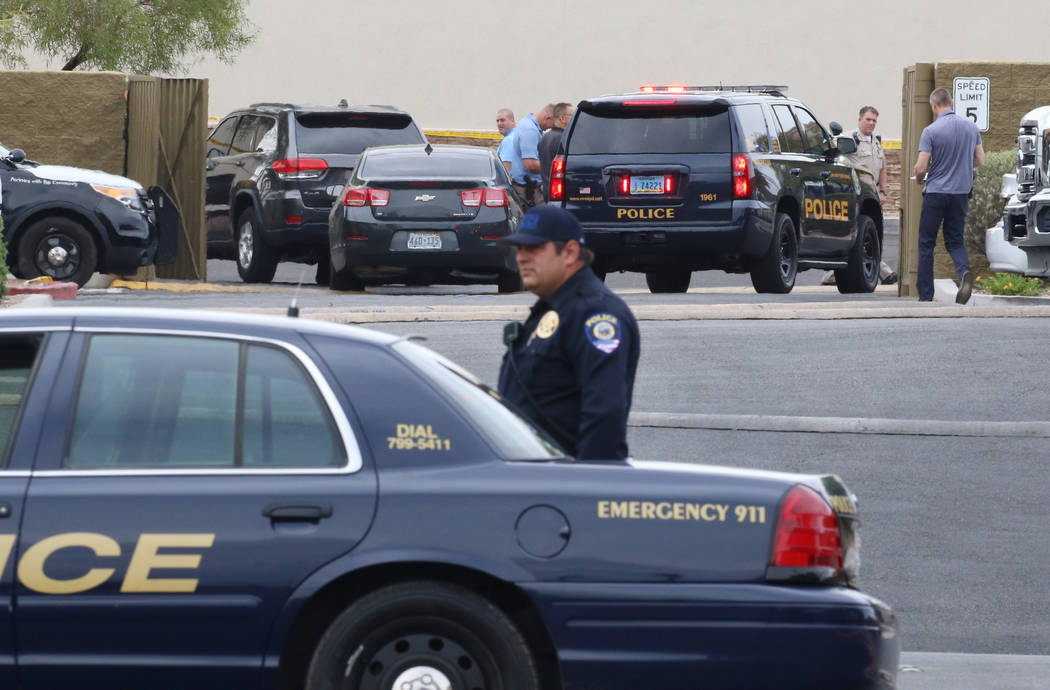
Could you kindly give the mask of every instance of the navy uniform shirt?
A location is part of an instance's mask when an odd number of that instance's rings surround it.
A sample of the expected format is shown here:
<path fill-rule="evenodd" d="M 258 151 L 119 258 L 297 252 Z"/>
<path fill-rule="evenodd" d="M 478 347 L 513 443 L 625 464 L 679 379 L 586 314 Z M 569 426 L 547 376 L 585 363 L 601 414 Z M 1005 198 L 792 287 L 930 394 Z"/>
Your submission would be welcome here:
<path fill-rule="evenodd" d="M 516 340 L 504 355 L 499 378 L 498 392 L 555 439 L 571 454 L 581 459 L 622 459 L 627 457 L 626 427 L 640 347 L 637 323 L 627 305 L 604 285 L 589 267 L 583 267 L 566 281 L 550 298 L 537 301 Z"/>

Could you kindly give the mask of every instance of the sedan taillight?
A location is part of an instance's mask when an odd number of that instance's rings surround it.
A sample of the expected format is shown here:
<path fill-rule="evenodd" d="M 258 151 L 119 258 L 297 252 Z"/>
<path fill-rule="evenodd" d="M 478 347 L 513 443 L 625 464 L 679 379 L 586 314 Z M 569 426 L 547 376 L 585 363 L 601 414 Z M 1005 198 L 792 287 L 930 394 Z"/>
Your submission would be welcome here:
<path fill-rule="evenodd" d="M 343 206 L 358 207 L 366 206 L 379 207 L 383 207 L 389 205 L 390 194 L 389 190 L 374 189 L 362 187 L 352 187 L 347 189 L 344 195 L 343 202 Z"/>
<path fill-rule="evenodd" d="M 479 189 L 473 189 L 469 190 L 461 190 L 461 202 L 464 207 L 478 207 L 482 204 L 483 190 Z"/>
<path fill-rule="evenodd" d="M 483 200 L 486 207 L 504 207 L 508 206 L 508 197 L 505 189 L 501 188 L 488 188 L 484 190 Z"/>
<path fill-rule="evenodd" d="M 810 568 L 823 567 L 841 570 L 843 566 L 843 552 L 839 529 L 838 517 L 826 500 L 814 490 L 803 485 L 796 485 L 787 494 L 781 506 L 770 564 L 775 567 L 800 568 Z"/>

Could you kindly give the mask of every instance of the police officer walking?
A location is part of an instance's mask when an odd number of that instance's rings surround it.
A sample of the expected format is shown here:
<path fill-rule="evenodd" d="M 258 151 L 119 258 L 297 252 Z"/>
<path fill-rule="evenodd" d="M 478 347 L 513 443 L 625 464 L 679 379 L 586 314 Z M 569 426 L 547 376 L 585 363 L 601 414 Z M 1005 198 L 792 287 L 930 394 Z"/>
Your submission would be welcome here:
<path fill-rule="evenodd" d="M 529 210 L 522 219 L 518 232 L 505 239 L 518 247 L 517 262 L 523 285 L 539 297 L 524 324 L 510 323 L 504 337 L 508 347 L 500 369 L 498 392 L 559 442 L 571 454 L 581 459 L 623 459 L 627 457 L 626 428 L 641 343 L 636 321 L 627 305 L 603 284 L 589 267 L 594 255 L 586 246 L 577 218 L 559 207 L 542 205 Z"/>

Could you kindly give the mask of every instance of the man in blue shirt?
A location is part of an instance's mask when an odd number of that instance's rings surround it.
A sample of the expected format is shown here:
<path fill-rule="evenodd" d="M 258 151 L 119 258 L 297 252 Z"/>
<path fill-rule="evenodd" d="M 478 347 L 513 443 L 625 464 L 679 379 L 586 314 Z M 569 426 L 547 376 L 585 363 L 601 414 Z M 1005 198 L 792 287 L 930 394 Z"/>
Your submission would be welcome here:
<path fill-rule="evenodd" d="M 512 134 L 514 139 L 510 146 L 510 174 L 513 185 L 528 207 L 543 203 L 542 188 L 542 178 L 538 147 L 544 129 L 549 129 L 554 124 L 553 105 L 549 104 L 539 109 L 535 115 L 531 113 L 518 123 Z"/>
<path fill-rule="evenodd" d="M 510 170 L 510 151 L 513 140 L 511 136 L 516 125 L 514 114 L 509 108 L 504 108 L 497 111 L 497 117 L 496 119 L 498 132 L 504 137 L 497 149 L 497 156 L 500 160 L 509 174 Z"/>
<path fill-rule="evenodd" d="M 960 280 L 956 303 L 966 304 L 971 296 L 973 280 L 964 243 L 964 229 L 969 197 L 973 187 L 974 169 L 984 163 L 985 155 L 980 134 L 976 124 L 954 113 L 952 98 L 946 89 L 938 88 L 932 92 L 929 100 L 935 121 L 923 130 L 920 140 L 918 157 L 914 169 L 916 182 L 923 184 L 923 201 L 919 225 L 919 245 L 917 287 L 920 301 L 931 301 L 934 295 L 933 278 L 934 249 L 939 225 L 943 222 L 944 244 L 951 257 Z"/>

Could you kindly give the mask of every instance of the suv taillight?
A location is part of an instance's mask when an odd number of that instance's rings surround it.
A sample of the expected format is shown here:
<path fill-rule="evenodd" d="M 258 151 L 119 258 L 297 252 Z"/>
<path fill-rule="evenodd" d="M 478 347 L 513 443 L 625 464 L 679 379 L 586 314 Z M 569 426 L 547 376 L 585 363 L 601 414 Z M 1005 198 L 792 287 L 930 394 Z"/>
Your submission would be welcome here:
<path fill-rule="evenodd" d="M 843 566 L 843 554 L 838 517 L 826 500 L 814 490 L 803 485 L 795 485 L 787 494 L 781 505 L 770 564 L 775 567 L 798 568 L 832 568 L 838 572 Z"/>
<path fill-rule="evenodd" d="M 283 179 L 312 179 L 320 177 L 325 173 L 328 167 L 325 160 L 314 158 L 295 158 L 291 159 L 278 159 L 273 162 L 272 167 L 276 174 Z"/>
<path fill-rule="evenodd" d="M 565 156 L 557 156 L 552 163 L 550 174 L 550 182 L 549 197 L 550 201 L 561 201 L 564 197 L 564 186 Z"/>
<path fill-rule="evenodd" d="M 358 207 L 366 206 L 379 207 L 388 206 L 390 195 L 389 190 L 374 189 L 362 187 L 351 187 L 346 190 L 343 201 L 343 206 Z"/>
<path fill-rule="evenodd" d="M 732 161 L 733 195 L 735 199 L 750 199 L 753 189 L 753 185 L 754 171 L 749 156 L 740 154 L 742 155 L 734 155 Z"/>

